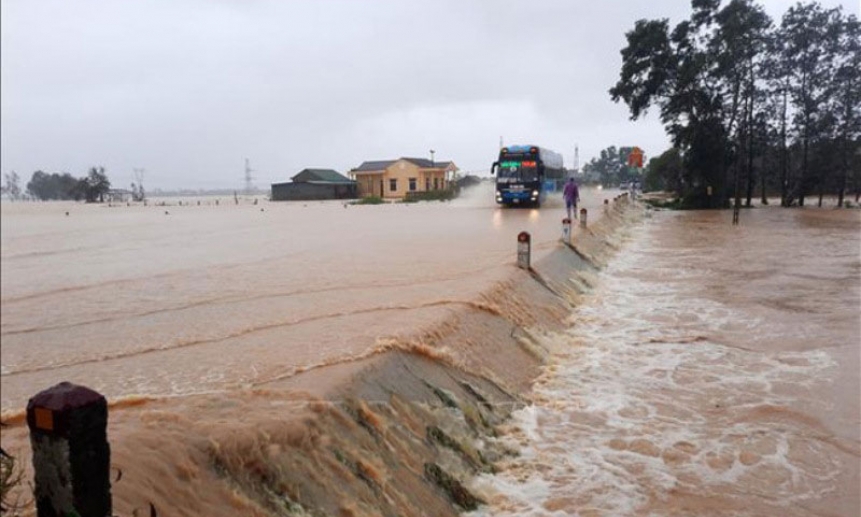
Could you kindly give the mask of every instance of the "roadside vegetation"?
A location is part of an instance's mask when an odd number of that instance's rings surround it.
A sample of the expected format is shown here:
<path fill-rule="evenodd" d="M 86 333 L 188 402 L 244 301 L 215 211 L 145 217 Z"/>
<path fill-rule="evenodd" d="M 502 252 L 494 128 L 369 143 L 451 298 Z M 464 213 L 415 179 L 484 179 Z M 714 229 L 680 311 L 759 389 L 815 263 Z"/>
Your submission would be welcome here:
<path fill-rule="evenodd" d="M 377 196 L 367 196 L 357 200 L 352 204 L 363 205 L 374 205 L 383 204 L 385 201 L 381 197 Z"/>
<path fill-rule="evenodd" d="M 620 184 L 636 181 L 642 181 L 641 169 L 629 164 L 629 158 L 634 148 L 624 146 L 618 147 L 610 146 L 600 152 L 599 156 L 593 158 L 583 166 L 583 184 L 597 184 L 606 187 L 614 187 Z"/>
<path fill-rule="evenodd" d="M 622 64 L 619 80 L 609 91 L 613 101 L 626 103 L 634 121 L 655 107 L 674 146 L 649 161 L 643 185 L 648 190 L 666 190 L 677 194 L 681 206 L 700 208 L 725 208 L 732 204 L 749 206 L 757 195 L 765 205 L 769 195 L 779 196 L 781 206 L 803 206 L 809 197 L 817 196 L 820 207 L 824 195 L 837 195 L 839 206 L 847 206 L 844 200 L 854 191 L 856 205 L 861 197 L 861 25 L 856 17 L 835 9 L 826 9 L 817 2 L 799 3 L 788 9 L 779 21 L 772 20 L 760 5 L 751 0 L 733 0 L 723 6 L 721 0 L 693 0 L 690 17 L 671 28 L 668 19 L 639 20 L 626 35 L 628 45 L 621 50 Z"/>
<path fill-rule="evenodd" d="M 0 515 L 8 516 L 10 517 L 19 515 L 25 506 L 14 494 L 16 488 L 24 482 L 24 472 L 16 462 L 16 459 L 0 448 Z"/>

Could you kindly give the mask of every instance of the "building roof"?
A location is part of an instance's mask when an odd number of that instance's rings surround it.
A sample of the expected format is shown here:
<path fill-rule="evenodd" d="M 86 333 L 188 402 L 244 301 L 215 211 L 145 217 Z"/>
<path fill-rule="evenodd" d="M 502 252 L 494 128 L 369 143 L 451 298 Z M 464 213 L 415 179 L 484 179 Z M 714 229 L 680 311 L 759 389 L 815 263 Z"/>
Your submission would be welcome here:
<path fill-rule="evenodd" d="M 385 169 L 398 160 L 383 160 L 381 161 L 366 161 L 361 164 L 358 168 L 354 168 L 352 172 L 377 171 L 381 171 Z"/>
<path fill-rule="evenodd" d="M 446 169 L 453 163 L 449 161 L 432 161 L 424 158 L 402 157 L 395 160 L 387 160 L 367 161 L 362 163 L 359 167 L 352 170 L 351 172 L 370 172 L 381 171 L 400 160 L 404 160 L 414 164 L 423 169 Z"/>
<path fill-rule="evenodd" d="M 402 157 L 401 159 L 408 161 L 422 168 L 426 168 L 443 169 L 448 167 L 452 162 L 448 161 L 432 161 L 424 158 Z"/>
<path fill-rule="evenodd" d="M 330 169 L 305 168 L 291 178 L 293 182 L 319 182 L 342 183 L 350 183 L 353 181 L 334 170 Z"/>

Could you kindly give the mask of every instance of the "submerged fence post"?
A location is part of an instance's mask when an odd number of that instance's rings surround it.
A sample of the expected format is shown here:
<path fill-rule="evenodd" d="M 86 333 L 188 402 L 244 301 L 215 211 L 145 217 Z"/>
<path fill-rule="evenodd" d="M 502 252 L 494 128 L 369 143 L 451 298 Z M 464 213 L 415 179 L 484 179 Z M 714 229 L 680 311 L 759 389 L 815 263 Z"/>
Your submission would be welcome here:
<path fill-rule="evenodd" d="M 531 251 L 531 235 L 527 232 L 523 231 L 518 234 L 517 261 L 518 267 L 525 269 L 530 269 Z"/>
<path fill-rule="evenodd" d="M 581 228 L 586 228 L 587 226 L 587 209 L 583 207 L 580 211 L 580 224 Z"/>
<path fill-rule="evenodd" d="M 83 517 L 104 517 L 112 515 L 112 503 L 110 489 L 110 449 L 107 439 L 107 403 L 104 396 L 88 388 L 67 382 L 63 382 L 39 393 L 30 399 L 27 408 L 27 421 L 30 432 L 35 483 L 34 492 L 38 517 L 66 517 L 72 515 Z"/>
<path fill-rule="evenodd" d="M 571 220 L 567 217 L 562 220 L 562 239 L 565 244 L 570 244 L 571 238 Z"/>

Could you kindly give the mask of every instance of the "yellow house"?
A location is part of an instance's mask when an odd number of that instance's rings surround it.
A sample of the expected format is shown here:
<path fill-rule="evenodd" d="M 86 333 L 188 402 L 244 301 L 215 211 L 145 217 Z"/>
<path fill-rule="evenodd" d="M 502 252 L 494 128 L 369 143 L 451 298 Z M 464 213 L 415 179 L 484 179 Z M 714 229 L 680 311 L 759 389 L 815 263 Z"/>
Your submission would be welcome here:
<path fill-rule="evenodd" d="M 421 192 L 446 189 L 452 180 L 454 174 L 458 169 L 453 162 L 433 162 L 427 159 L 402 157 L 396 160 L 374 161 L 363 162 L 359 167 L 350 171 L 350 175 L 356 181 L 359 197 L 365 197 L 374 195 L 382 198 L 397 199 L 403 198 L 410 192 Z"/>

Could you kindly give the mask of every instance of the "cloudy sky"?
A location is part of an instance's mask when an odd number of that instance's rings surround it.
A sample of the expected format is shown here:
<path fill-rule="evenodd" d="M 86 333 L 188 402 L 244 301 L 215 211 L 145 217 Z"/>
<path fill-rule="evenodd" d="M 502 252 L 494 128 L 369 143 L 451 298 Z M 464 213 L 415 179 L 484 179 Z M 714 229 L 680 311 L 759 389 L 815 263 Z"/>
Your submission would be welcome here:
<path fill-rule="evenodd" d="M 689 14 L 689 0 L 535 0 L 531 1 L 473 0 L 207 0 L 92 1 L 1 0 L 0 5 L 0 171 L 17 171 L 25 183 L 36 169 L 82 175 L 93 165 L 104 165 L 115 186 L 129 185 L 134 168 L 145 168 L 147 188 L 242 188 L 245 157 L 250 160 L 257 187 L 286 180 L 304 167 L 323 167 L 346 171 L 366 160 L 414 156 L 453 160 L 464 171 L 485 171 L 497 154 L 500 136 L 506 144 L 535 143 L 562 152 L 569 167 L 573 162 L 574 147 L 579 144 L 581 164 L 609 145 L 640 145 L 650 156 L 665 150 L 668 141 L 655 117 L 630 123 L 625 106 L 611 103 L 607 91 L 617 79 L 625 33 L 637 19 L 667 17 L 676 22 Z M 858 14 L 859 0 L 825 0 L 821 3 Z M 766 0 L 765 9 L 776 18 L 793 2 L 786 0 Z"/>

